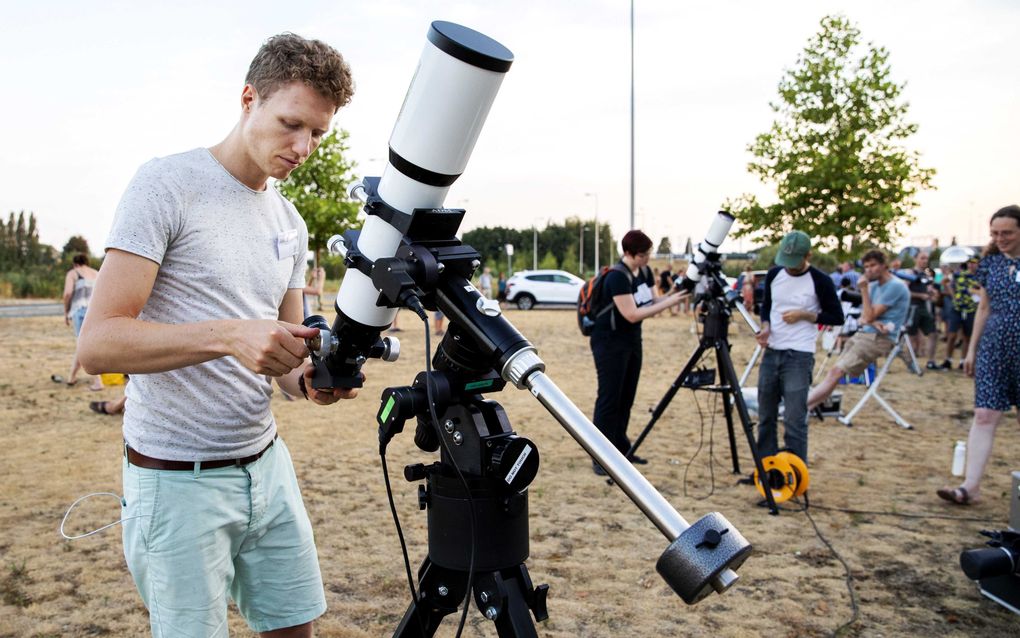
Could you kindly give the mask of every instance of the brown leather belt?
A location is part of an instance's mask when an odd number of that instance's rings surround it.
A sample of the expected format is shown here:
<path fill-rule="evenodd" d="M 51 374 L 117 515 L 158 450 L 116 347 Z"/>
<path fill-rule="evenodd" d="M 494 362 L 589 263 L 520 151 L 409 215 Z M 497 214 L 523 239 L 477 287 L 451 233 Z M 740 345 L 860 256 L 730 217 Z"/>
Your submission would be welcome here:
<path fill-rule="evenodd" d="M 227 459 L 195 462 L 166 460 L 149 457 L 144 455 L 125 444 L 126 455 L 129 463 L 138 467 L 149 469 L 179 471 L 196 471 L 196 465 L 200 464 L 198 469 L 202 470 L 219 468 L 231 466 L 245 466 L 257 460 L 273 446 L 276 436 L 264 449 L 255 454 L 246 457 L 234 459 Z"/>

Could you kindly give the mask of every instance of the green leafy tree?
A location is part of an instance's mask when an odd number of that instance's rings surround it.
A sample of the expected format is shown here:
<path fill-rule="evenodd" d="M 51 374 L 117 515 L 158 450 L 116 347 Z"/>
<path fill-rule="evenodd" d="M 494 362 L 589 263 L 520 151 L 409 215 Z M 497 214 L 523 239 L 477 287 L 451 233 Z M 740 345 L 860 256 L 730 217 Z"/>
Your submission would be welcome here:
<path fill-rule="evenodd" d="M 556 257 L 550 249 L 544 254 L 539 263 L 539 269 L 550 270 L 559 269 L 559 263 Z"/>
<path fill-rule="evenodd" d="M 357 216 L 362 204 L 348 197 L 348 188 L 354 180 L 353 170 L 356 166 L 355 162 L 344 156 L 349 149 L 347 142 L 349 135 L 344 129 L 335 129 L 324 138 L 316 151 L 286 179 L 277 182 L 276 186 L 281 193 L 294 204 L 307 226 L 309 233 L 309 249 L 315 252 L 316 262 L 329 237 L 358 226 Z"/>
<path fill-rule="evenodd" d="M 668 237 L 662 237 L 658 247 L 656 253 L 662 255 L 670 255 L 672 252 L 671 243 Z"/>
<path fill-rule="evenodd" d="M 79 235 L 71 236 L 63 247 L 61 253 L 62 257 L 72 257 L 77 254 L 81 253 L 87 255 L 91 255 L 91 253 L 87 240 L 83 237 Z"/>
<path fill-rule="evenodd" d="M 480 227 L 464 233 L 462 237 L 463 243 L 471 246 L 481 255 L 483 264 L 495 269 L 505 270 L 507 266 L 506 244 L 513 244 L 515 251 L 513 258 L 513 263 L 517 263 L 518 256 L 527 252 L 528 260 L 525 266 L 516 269 L 531 268 L 530 248 L 533 242 L 532 230 L 520 230 L 499 226 L 497 227 Z"/>
<path fill-rule="evenodd" d="M 791 229 L 803 230 L 842 257 L 858 254 L 864 245 L 887 245 L 914 219 L 910 211 L 917 206 L 916 195 L 920 189 L 932 188 L 933 169 L 919 166 L 919 154 L 904 147 L 901 143 L 917 131 L 918 125 L 906 122 L 908 103 L 900 99 L 905 85 L 890 80 L 889 53 L 882 47 L 862 43 L 860 30 L 843 16 L 827 16 L 821 20 L 821 28 L 801 53 L 794 68 L 786 71 L 780 82 L 778 100 L 770 105 L 777 116 L 771 128 L 747 147 L 754 157 L 747 170 L 775 188 L 778 202 L 766 206 L 747 193 L 723 205 L 736 214 L 742 224 L 735 236 L 752 236 L 773 243 Z"/>
<path fill-rule="evenodd" d="M 561 261 L 561 269 L 572 273 L 581 276 L 581 274 L 578 268 L 579 263 L 578 245 L 576 239 L 575 242 L 568 246 Z"/>

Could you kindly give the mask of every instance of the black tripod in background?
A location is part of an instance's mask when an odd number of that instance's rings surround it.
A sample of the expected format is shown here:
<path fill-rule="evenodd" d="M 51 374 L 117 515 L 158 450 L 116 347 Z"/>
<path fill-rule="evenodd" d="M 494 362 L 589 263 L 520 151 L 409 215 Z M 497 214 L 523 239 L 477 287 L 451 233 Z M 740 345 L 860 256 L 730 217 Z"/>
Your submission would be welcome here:
<path fill-rule="evenodd" d="M 706 284 L 706 291 L 697 295 L 704 321 L 704 329 L 698 346 L 666 393 L 652 411 L 652 418 L 632 445 L 626 456 L 631 458 L 664 412 L 681 387 L 722 393 L 734 475 L 741 473 L 737 451 L 733 419 L 733 407 L 735 407 L 747 440 L 758 475 L 763 482 L 767 482 L 768 475 L 765 471 L 757 447 L 749 414 L 742 393 L 740 383 L 731 359 L 728 331 L 732 311 L 735 307 L 756 334 L 759 330 L 757 323 L 732 291 L 727 293 L 725 281 L 721 276 L 721 265 L 717 259 L 706 262 L 703 280 Z M 710 380 L 702 378 L 696 369 L 706 352 L 715 349 L 719 383 L 714 385 L 714 374 Z M 764 489 L 765 496 L 771 515 L 778 515 L 778 510 L 771 489 Z"/>

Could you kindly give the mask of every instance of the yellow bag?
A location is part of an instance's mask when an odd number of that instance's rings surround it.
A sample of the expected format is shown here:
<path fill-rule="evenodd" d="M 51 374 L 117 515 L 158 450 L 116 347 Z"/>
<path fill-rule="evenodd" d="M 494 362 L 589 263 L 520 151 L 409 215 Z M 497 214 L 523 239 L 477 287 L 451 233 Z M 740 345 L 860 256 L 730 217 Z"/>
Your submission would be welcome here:
<path fill-rule="evenodd" d="M 104 373 L 99 376 L 104 386 L 124 385 L 125 383 L 124 373 Z"/>

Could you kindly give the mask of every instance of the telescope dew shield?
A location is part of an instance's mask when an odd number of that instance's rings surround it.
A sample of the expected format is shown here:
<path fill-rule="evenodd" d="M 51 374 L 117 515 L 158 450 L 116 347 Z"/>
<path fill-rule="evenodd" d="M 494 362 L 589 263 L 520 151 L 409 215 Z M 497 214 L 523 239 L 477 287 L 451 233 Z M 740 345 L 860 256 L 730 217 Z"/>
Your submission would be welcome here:
<path fill-rule="evenodd" d="M 425 47 L 389 140 L 389 161 L 379 182 L 377 193 L 387 206 L 410 216 L 416 208 L 441 208 L 449 188 L 464 170 L 505 74 L 513 63 L 513 54 L 500 43 L 471 29 L 450 22 L 436 21 L 431 24 Z M 381 329 L 391 323 L 398 310 L 374 305 L 379 293 L 367 275 L 350 268 L 339 291 L 336 304 L 338 313 L 362 325 Z M 358 239 L 358 250 L 370 260 L 394 256 L 404 234 L 379 217 L 370 214 Z"/>
<path fill-rule="evenodd" d="M 727 236 L 735 220 L 731 214 L 725 211 L 719 211 L 715 219 L 706 234 L 705 238 L 698 244 L 694 255 L 682 280 L 679 285 L 686 290 L 692 290 L 700 280 L 707 260 L 710 254 L 718 253 L 719 248 Z"/>

